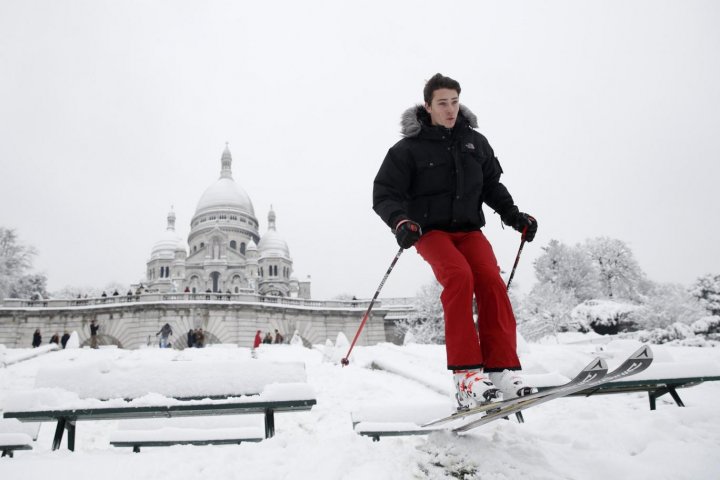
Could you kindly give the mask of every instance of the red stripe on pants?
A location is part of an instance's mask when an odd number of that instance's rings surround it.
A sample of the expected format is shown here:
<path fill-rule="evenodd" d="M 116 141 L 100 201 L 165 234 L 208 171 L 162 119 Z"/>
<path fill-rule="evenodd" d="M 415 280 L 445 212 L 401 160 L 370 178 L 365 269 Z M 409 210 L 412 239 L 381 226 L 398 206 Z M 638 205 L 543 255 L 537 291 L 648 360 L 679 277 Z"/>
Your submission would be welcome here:
<path fill-rule="evenodd" d="M 416 244 L 417 251 L 430 265 L 438 281 L 443 287 L 441 298 L 445 319 L 445 332 L 448 369 L 458 369 L 484 367 L 486 371 L 500 371 L 504 369 L 520 369 L 520 363 L 516 351 L 516 322 L 503 280 L 492 247 L 481 231 L 465 232 L 448 232 L 433 230 L 423 235 Z M 473 294 L 478 306 L 478 326 L 475 330 L 472 307 Z"/>

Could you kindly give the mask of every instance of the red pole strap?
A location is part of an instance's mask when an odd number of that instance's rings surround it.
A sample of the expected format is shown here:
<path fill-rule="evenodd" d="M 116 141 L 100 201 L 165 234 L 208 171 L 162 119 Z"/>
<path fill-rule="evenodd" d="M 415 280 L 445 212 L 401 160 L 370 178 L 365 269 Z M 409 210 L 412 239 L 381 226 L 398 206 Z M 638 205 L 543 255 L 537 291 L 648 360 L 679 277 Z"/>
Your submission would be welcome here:
<path fill-rule="evenodd" d="M 380 292 L 390 274 L 398 260 L 404 249 L 400 248 L 395 256 L 377 289 L 366 311 L 359 327 L 356 333 L 348 351 L 345 357 L 341 359 L 341 364 L 346 367 L 349 363 L 349 357 L 369 316 L 369 315 Z"/>

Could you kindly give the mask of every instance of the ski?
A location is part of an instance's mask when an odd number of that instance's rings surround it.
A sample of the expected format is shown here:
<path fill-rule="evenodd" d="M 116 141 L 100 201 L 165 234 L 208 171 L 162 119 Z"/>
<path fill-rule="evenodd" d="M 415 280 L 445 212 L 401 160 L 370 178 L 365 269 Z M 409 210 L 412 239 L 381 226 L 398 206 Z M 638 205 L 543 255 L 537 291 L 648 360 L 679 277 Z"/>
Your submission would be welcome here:
<path fill-rule="evenodd" d="M 579 383 L 571 387 L 562 389 L 549 394 L 533 398 L 524 399 L 511 405 L 489 410 L 487 414 L 451 430 L 456 433 L 463 433 L 479 427 L 493 421 L 555 399 L 564 397 L 571 394 L 596 387 L 640 372 L 648 368 L 653 360 L 653 353 L 649 346 L 644 346 L 635 352 L 616 369 L 600 378 L 587 382 Z"/>
<path fill-rule="evenodd" d="M 498 402 L 491 402 L 479 405 L 469 409 L 460 410 L 448 416 L 437 419 L 424 424 L 420 427 L 424 428 L 442 425 L 453 422 L 488 411 L 493 411 L 497 409 L 506 409 L 518 404 L 527 402 L 535 399 L 565 391 L 573 388 L 578 385 L 583 385 L 583 390 L 588 383 L 602 379 L 607 374 L 608 368 L 606 362 L 602 359 L 598 357 L 591 362 L 576 375 L 573 379 L 566 383 L 552 388 L 521 397 L 517 397 Z"/>

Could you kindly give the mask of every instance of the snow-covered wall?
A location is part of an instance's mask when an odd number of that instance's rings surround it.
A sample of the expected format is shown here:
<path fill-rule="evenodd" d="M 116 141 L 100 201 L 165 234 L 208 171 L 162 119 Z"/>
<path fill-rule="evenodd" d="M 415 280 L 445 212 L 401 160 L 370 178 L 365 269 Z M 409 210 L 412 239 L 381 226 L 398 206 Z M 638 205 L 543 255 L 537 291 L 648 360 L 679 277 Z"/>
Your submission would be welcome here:
<path fill-rule="evenodd" d="M 340 332 L 352 339 L 365 312 L 366 305 L 340 307 L 316 305 L 300 306 L 255 302 L 215 301 L 178 301 L 134 302 L 101 305 L 54 307 L 0 307 L 0 343 L 10 347 L 31 346 L 34 329 L 40 328 L 45 345 L 54 333 L 78 332 L 81 345 L 89 345 L 89 325 L 93 319 L 100 325 L 99 344 L 113 344 L 123 348 L 137 348 L 157 344 L 157 334 L 165 323 L 169 323 L 173 331 L 170 341 L 175 348 L 184 348 L 187 344 L 187 334 L 190 329 L 203 328 L 207 343 L 219 343 L 251 346 L 258 329 L 263 333 L 279 330 L 288 340 L 296 330 L 302 338 L 313 344 L 324 343 L 326 339 L 334 340 Z M 380 305 L 375 307 L 358 341 L 358 345 L 371 345 L 386 341 L 384 319 L 389 310 Z"/>

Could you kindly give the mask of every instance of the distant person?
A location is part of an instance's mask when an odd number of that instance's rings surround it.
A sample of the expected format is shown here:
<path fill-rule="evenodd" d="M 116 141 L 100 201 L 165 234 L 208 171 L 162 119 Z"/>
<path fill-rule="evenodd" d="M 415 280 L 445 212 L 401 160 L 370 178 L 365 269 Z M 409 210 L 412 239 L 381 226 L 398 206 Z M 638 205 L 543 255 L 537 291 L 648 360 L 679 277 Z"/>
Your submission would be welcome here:
<path fill-rule="evenodd" d="M 205 339 L 205 335 L 202 328 L 198 328 L 195 334 L 195 346 L 198 348 L 202 348 L 204 347 Z"/>
<path fill-rule="evenodd" d="M 273 342 L 272 334 L 269 332 L 267 332 L 263 340 L 263 343 L 266 344 L 272 344 Z"/>
<path fill-rule="evenodd" d="M 281 344 L 284 342 L 284 338 L 282 334 L 277 330 L 279 329 L 275 329 L 275 338 L 274 343 L 277 344 Z"/>
<path fill-rule="evenodd" d="M 165 323 L 158 333 L 156 333 L 156 336 L 160 336 L 159 341 L 159 348 L 169 348 L 169 337 L 173 334 L 172 329 L 169 323 Z"/>
<path fill-rule="evenodd" d="M 90 344 L 91 348 L 96 349 L 98 348 L 98 338 L 97 334 L 99 329 L 99 325 L 97 324 L 95 319 L 94 318 L 91 322 L 90 327 L 90 334 L 91 332 L 90 340 Z"/>
<path fill-rule="evenodd" d="M 51 338 L 49 342 L 49 343 L 53 343 L 57 345 L 59 345 L 60 339 L 59 333 L 56 332 Z"/>
<path fill-rule="evenodd" d="M 187 342 L 188 348 L 191 348 L 195 346 L 195 332 L 191 329 L 190 328 L 187 334 Z"/>
<path fill-rule="evenodd" d="M 257 330 L 254 340 L 253 345 L 253 349 L 255 349 L 259 347 L 261 345 L 262 341 L 261 330 Z"/>
<path fill-rule="evenodd" d="M 41 345 L 42 339 L 41 333 L 39 328 L 33 333 L 32 347 L 35 348 L 39 347 Z"/>
<path fill-rule="evenodd" d="M 61 338 L 61 344 L 63 349 L 65 349 L 67 344 L 70 337 L 70 335 L 66 330 Z"/>

